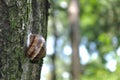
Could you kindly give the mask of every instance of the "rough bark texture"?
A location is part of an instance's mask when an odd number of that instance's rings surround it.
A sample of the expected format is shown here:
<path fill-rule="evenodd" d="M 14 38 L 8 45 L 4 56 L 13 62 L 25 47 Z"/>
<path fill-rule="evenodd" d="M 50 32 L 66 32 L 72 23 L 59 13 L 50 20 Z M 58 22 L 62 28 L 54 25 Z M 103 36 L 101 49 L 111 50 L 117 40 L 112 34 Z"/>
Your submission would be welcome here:
<path fill-rule="evenodd" d="M 80 37 L 79 33 L 80 35 L 79 30 L 79 12 L 78 1 L 76 0 L 71 0 L 68 10 L 70 23 L 71 28 L 70 35 L 71 39 L 72 51 L 72 80 L 80 80 L 80 67 L 81 69 L 80 65 L 79 52 L 79 43 Z"/>
<path fill-rule="evenodd" d="M 47 33 L 47 26 L 48 8 L 48 1 L 46 0 L 0 0 L 0 80 L 40 80 L 40 74 L 43 62 L 43 59 L 42 59 L 35 63 L 34 64 L 30 62 L 28 58 L 25 55 L 25 48 L 27 36 L 30 32 L 38 34 L 42 34 L 46 39 Z"/>

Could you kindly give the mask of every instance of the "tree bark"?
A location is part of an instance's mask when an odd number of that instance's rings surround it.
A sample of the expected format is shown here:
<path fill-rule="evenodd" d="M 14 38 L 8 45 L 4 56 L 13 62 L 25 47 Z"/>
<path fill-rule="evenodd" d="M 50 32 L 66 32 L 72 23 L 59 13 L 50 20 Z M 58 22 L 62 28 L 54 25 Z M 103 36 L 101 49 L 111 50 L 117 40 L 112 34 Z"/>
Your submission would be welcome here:
<path fill-rule="evenodd" d="M 42 34 L 46 39 L 47 33 L 47 28 L 48 10 L 48 5 L 49 5 L 47 0 L 0 0 L 0 80 L 40 80 L 40 74 L 43 62 L 43 59 L 41 59 L 36 63 L 31 63 L 27 57 L 25 55 L 25 50 L 27 35 L 31 32 L 34 34 Z"/>
<path fill-rule="evenodd" d="M 72 80 L 80 80 L 80 70 L 81 66 L 80 66 L 79 51 L 79 43 L 80 37 L 79 33 L 80 35 L 79 30 L 79 11 L 78 0 L 71 0 L 68 10 L 70 25 L 71 30 L 70 33 L 71 42 L 72 50 Z"/>

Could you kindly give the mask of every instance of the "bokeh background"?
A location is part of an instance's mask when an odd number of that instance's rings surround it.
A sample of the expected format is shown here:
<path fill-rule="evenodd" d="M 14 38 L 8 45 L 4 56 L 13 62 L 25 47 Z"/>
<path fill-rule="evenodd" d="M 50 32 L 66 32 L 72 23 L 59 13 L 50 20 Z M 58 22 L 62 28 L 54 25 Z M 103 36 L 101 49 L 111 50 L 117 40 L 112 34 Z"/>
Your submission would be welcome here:
<path fill-rule="evenodd" d="M 74 70 L 77 70 L 81 73 L 77 73 L 79 76 L 79 80 L 120 80 L 120 28 L 120 0 L 50 0 L 50 5 L 48 26 L 48 30 L 47 43 L 46 42 L 47 48 L 47 54 L 45 58 L 44 57 L 44 62 L 42 70 L 42 76 L 41 80 L 75 80 L 76 75 L 72 75 Z M 79 51 L 75 54 L 79 54 L 79 59 L 77 59 L 78 57 L 74 58 L 72 57 L 75 53 L 73 52 L 74 48 Z M 73 47 L 74 42 L 79 45 L 76 45 L 77 48 Z M 78 64 L 79 66 L 75 68 L 75 67 L 72 66 L 75 65 Z M 80 64 L 80 66 L 77 62 L 77 60 Z"/>

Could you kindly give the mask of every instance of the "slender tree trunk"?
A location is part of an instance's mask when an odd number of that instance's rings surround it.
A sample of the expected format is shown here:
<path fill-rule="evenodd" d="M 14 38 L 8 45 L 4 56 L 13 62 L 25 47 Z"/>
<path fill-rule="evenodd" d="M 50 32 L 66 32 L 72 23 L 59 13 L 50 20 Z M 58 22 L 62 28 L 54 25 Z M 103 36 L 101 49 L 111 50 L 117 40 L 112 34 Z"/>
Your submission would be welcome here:
<path fill-rule="evenodd" d="M 55 11 L 54 13 L 55 9 L 55 6 L 53 5 L 55 5 L 53 0 L 51 0 L 51 2 L 52 14 L 51 13 L 52 20 L 53 24 L 52 22 L 53 30 L 53 34 L 55 39 L 54 42 L 54 51 L 52 55 L 51 56 L 52 64 L 53 68 L 51 72 L 51 80 L 57 80 L 56 77 L 56 66 L 55 61 L 56 63 L 55 59 L 56 61 L 57 48 L 56 50 L 58 37 L 56 26 L 55 22 L 56 24 L 55 13 L 54 15 Z"/>
<path fill-rule="evenodd" d="M 53 68 L 52 73 L 52 79 L 50 80 L 56 80 L 56 66 L 55 61 L 56 63 L 55 59 L 56 61 L 57 48 L 56 50 L 57 45 L 58 35 L 57 36 L 57 31 L 55 23 L 55 17 L 53 17 L 53 23 L 54 21 L 53 26 L 53 34 L 55 39 L 54 44 L 54 51 L 52 55 L 51 56 L 53 66 L 52 64 Z"/>
<path fill-rule="evenodd" d="M 80 67 L 81 69 L 80 65 L 79 52 L 79 42 L 80 38 L 79 27 L 79 9 L 78 2 L 79 4 L 78 0 L 71 0 L 68 10 L 70 23 L 71 28 L 70 35 L 71 39 L 72 51 L 72 80 L 80 80 Z"/>
<path fill-rule="evenodd" d="M 46 0 L 0 0 L 0 80 L 40 80 L 40 74 L 42 66 L 43 60 L 44 59 L 39 60 L 38 62 L 34 64 L 29 61 L 29 60 L 25 55 L 25 48 L 27 36 L 30 32 L 38 34 L 42 34 L 46 39 L 47 33 L 47 29 L 48 5 L 48 1 Z"/>

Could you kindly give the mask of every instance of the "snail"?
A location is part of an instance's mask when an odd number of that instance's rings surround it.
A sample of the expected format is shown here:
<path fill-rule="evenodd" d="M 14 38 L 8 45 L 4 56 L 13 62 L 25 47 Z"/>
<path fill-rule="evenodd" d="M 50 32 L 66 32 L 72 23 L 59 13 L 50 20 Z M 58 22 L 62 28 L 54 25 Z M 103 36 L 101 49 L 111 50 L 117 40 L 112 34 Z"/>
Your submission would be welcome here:
<path fill-rule="evenodd" d="M 28 58 L 32 61 L 34 61 L 42 58 L 45 57 L 46 53 L 45 55 L 46 51 L 45 40 L 42 35 L 34 34 L 32 34 L 30 33 L 27 38 L 27 49 L 26 54 Z"/>

